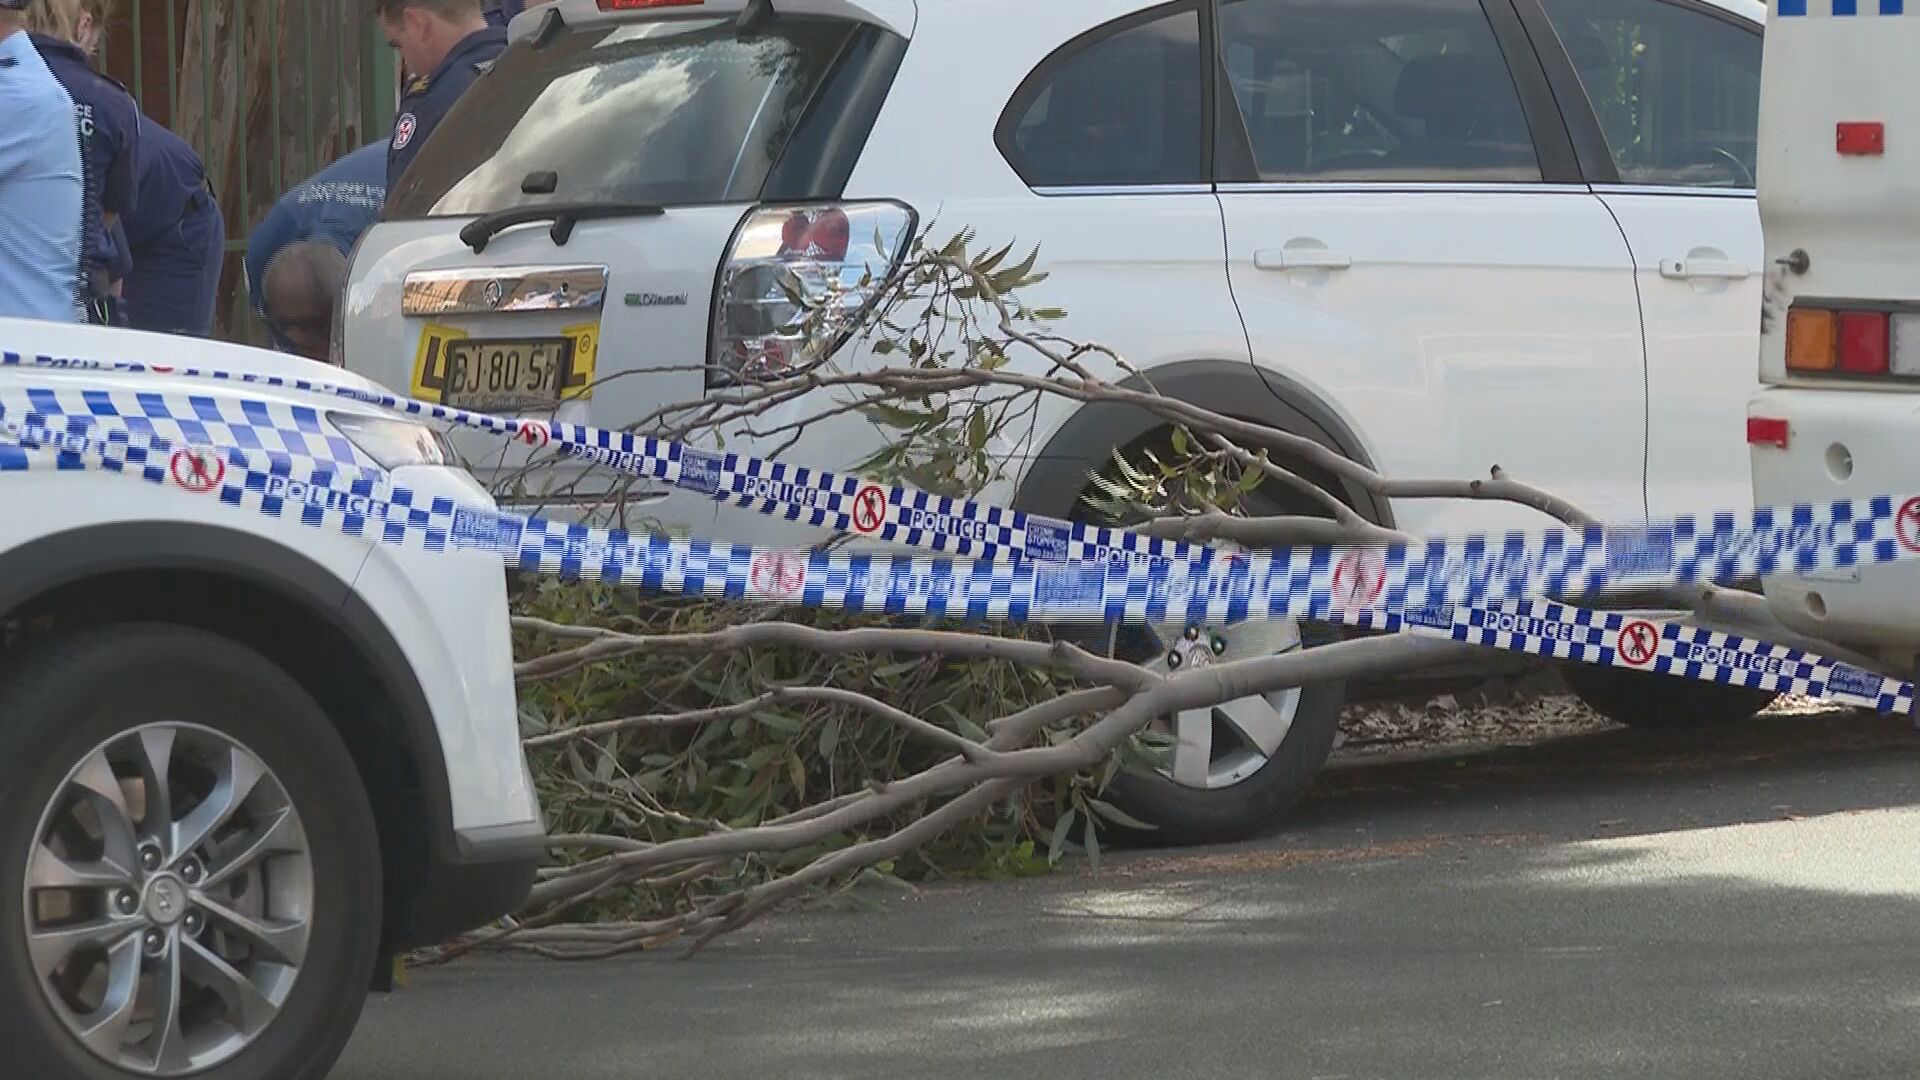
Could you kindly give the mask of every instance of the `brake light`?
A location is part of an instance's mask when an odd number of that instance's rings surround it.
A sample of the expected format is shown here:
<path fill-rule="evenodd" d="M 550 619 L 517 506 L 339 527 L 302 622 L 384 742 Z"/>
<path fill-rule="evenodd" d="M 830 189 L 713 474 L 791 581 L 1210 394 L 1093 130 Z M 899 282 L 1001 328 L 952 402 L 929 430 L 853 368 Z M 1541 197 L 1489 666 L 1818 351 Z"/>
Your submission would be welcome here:
<path fill-rule="evenodd" d="M 697 6 L 705 0 L 598 0 L 598 9 L 604 12 L 627 11 L 664 7 L 687 6 Z"/>
<path fill-rule="evenodd" d="M 1786 366 L 1792 371 L 1830 371 L 1835 367 L 1837 358 L 1837 327 L 1834 313 L 1830 311 L 1796 307 L 1788 312 L 1786 339 Z"/>
<path fill-rule="evenodd" d="M 1749 417 L 1747 423 L 1747 440 L 1750 445 L 1771 445 L 1783 450 L 1789 447 L 1790 432 L 1788 421 L 1780 418 Z"/>
<path fill-rule="evenodd" d="M 716 291 L 707 379 L 708 387 L 775 378 L 827 358 L 844 344 L 905 255 L 917 220 L 910 208 L 896 202 L 874 202 L 755 209 L 743 222 L 723 262 Z"/>
<path fill-rule="evenodd" d="M 1885 312 L 1845 311 L 1837 315 L 1837 370 L 1851 374 L 1886 374 L 1889 369 L 1889 317 Z"/>

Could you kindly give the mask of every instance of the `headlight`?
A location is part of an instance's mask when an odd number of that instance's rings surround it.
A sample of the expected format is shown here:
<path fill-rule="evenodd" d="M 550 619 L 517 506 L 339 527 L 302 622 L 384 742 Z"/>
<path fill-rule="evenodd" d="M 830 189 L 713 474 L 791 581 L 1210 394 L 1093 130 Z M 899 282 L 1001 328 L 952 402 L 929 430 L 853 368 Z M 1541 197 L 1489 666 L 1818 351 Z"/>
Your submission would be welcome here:
<path fill-rule="evenodd" d="M 401 419 L 357 414 L 330 413 L 328 418 L 331 424 L 359 449 L 382 467 L 390 470 L 406 466 L 451 464 L 456 459 L 451 447 L 441 434 L 421 424 Z"/>

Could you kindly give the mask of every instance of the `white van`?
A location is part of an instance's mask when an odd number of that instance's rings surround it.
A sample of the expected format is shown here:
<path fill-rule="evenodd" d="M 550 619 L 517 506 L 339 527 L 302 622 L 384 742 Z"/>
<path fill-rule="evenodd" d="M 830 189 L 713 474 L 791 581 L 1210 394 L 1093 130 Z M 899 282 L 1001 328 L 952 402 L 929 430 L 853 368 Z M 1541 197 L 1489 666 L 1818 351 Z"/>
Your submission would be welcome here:
<path fill-rule="evenodd" d="M 1748 435 L 1757 504 L 1782 505 L 1890 496 L 1894 513 L 1920 488 L 1920 65 L 1920 10 L 1905 12 L 1906 0 L 1774 0 L 1763 62 L 1758 193 L 1768 265 L 1760 358 L 1761 389 L 1749 401 Z M 1768 579 L 1764 588 L 1776 616 L 1795 630 L 1862 650 L 1905 670 L 1920 656 L 1920 561 Z M 1920 519 L 1908 514 L 1898 532 L 1910 547 L 1920 548 Z"/>

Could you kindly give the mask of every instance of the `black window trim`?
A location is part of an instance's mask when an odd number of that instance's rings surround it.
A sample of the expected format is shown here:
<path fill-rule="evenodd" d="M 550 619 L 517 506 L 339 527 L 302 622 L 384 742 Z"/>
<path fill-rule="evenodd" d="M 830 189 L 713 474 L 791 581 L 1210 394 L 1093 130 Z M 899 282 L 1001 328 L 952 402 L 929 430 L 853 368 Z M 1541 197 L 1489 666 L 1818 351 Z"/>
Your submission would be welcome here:
<path fill-rule="evenodd" d="M 1630 183 L 1622 180 L 1594 108 L 1585 91 L 1567 51 L 1540 0 L 1506 0 L 1514 6 L 1533 43 L 1554 92 L 1563 103 L 1563 112 L 1588 184 L 1619 193 L 1652 192 L 1690 197 L 1754 198 L 1752 188 L 1716 188 Z M 1764 40 L 1764 26 L 1705 0 L 1654 0 L 1668 6 L 1704 14 Z"/>
<path fill-rule="evenodd" d="M 1585 183 L 1574 155 L 1573 144 L 1546 77 L 1508 0 L 1480 0 L 1480 7 L 1505 62 L 1525 119 L 1541 173 L 1537 180 L 1410 180 L 1368 181 L 1308 179 L 1269 181 L 1259 177 L 1237 101 L 1230 93 L 1223 53 L 1224 41 L 1218 41 L 1213 58 L 1221 90 L 1218 113 L 1222 125 L 1231 123 L 1240 136 L 1233 150 L 1238 154 L 1245 146 L 1243 166 L 1251 170 L 1244 176 L 1215 175 L 1215 183 L 1236 191 L 1288 191 L 1333 190 L 1361 192 L 1383 192 L 1418 190 L 1478 190 L 1503 191 Z M 1217 7 L 1221 0 L 1210 0 L 1209 8 Z"/>
<path fill-rule="evenodd" d="M 1002 110 L 994 130 L 994 143 L 1004 161 L 1026 187 L 1038 194 L 1134 194 L 1209 193 L 1214 179 L 1214 126 L 1216 90 L 1212 69 L 1214 23 L 1211 0 L 1173 0 L 1115 18 L 1078 34 L 1054 48 L 1020 82 Z M 1108 183 L 1085 185 L 1058 185 L 1034 184 L 1012 135 L 1039 91 L 1045 87 L 1054 71 L 1063 63 L 1112 36 L 1181 12 L 1193 12 L 1198 19 L 1201 72 L 1201 174 L 1196 180 L 1170 183 Z"/>

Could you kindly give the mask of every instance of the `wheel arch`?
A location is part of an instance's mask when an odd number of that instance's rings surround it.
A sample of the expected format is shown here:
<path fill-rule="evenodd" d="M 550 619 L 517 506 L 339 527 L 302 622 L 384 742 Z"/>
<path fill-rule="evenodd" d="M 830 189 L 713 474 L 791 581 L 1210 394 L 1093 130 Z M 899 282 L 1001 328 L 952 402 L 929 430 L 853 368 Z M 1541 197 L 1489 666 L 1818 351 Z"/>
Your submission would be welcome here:
<path fill-rule="evenodd" d="M 423 886 L 420 863 L 447 861 L 456 853 L 444 756 L 428 699 L 399 645 L 377 614 L 337 574 L 295 550 L 248 534 L 189 522 L 138 522 L 93 526 L 43 537 L 0 554 L 0 627 L 16 624 L 29 636 L 48 623 L 55 629 L 136 620 L 171 622 L 222 634 L 255 649 L 286 670 L 312 694 L 336 725 L 358 766 L 379 826 L 388 886 L 388 937 L 404 935 L 412 896 Z"/>
<path fill-rule="evenodd" d="M 1173 363 L 1130 377 L 1119 385 L 1138 391 L 1152 387 L 1165 396 L 1240 420 L 1262 423 L 1311 440 L 1370 469 L 1374 464 L 1359 436 L 1329 403 L 1296 381 L 1280 373 L 1258 370 L 1245 361 L 1192 360 Z M 1104 467 L 1114 452 L 1171 425 L 1163 418 L 1131 404 L 1105 401 L 1083 405 L 1053 434 L 1023 478 L 1014 504 L 1019 510 L 1072 519 L 1089 471 Z M 1394 527 L 1390 501 L 1350 481 L 1336 480 L 1333 493 L 1377 525 Z"/>

